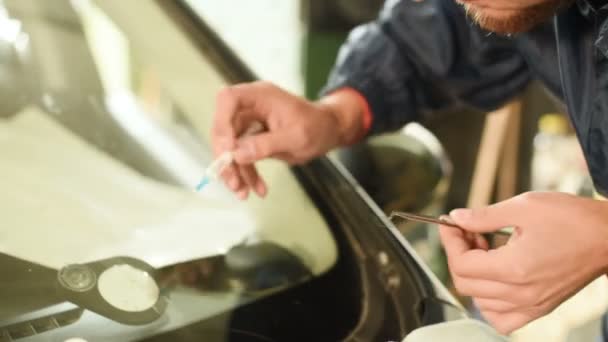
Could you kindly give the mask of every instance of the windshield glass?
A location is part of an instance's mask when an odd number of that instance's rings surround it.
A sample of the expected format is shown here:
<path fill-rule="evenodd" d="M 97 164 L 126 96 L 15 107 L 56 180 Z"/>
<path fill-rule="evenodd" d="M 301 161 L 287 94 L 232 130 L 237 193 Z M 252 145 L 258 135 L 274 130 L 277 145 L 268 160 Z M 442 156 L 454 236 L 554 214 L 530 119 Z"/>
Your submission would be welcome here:
<path fill-rule="evenodd" d="M 307 32 L 305 17 L 307 2 L 297 1 L 255 0 L 251 1 L 233 0 L 210 1 L 200 0 L 182 0 L 183 4 L 212 27 L 216 32 L 260 78 L 271 81 L 292 92 L 299 94 L 303 94 L 305 79 L 303 70 Z M 239 8 L 238 14 L 234 10 L 235 6 Z"/>
<path fill-rule="evenodd" d="M 67 318 L 65 322 L 108 319 L 98 336 L 120 336 L 129 325 L 137 325 L 141 336 L 178 327 L 230 309 L 322 274 L 336 264 L 336 245 L 326 223 L 287 166 L 275 161 L 260 162 L 259 169 L 269 184 L 269 198 L 240 202 L 220 184 L 211 184 L 200 193 L 192 191 L 211 159 L 209 135 L 216 91 L 226 83 L 211 63 L 192 45 L 155 1 L 87 0 L 1 0 L 0 5 L 0 184 L 0 270 L 0 341 L 4 327 L 15 339 L 54 329 L 23 329 L 23 321 L 57 313 L 76 312 L 77 318 Z"/>

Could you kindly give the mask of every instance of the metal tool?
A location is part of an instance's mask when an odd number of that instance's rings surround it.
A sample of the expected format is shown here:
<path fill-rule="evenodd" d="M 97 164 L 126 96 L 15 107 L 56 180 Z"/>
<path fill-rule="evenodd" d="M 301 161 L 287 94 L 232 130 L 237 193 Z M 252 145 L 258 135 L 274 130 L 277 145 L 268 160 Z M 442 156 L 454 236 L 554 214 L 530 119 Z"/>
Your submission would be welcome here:
<path fill-rule="evenodd" d="M 396 217 L 411 221 L 441 225 L 462 229 L 464 229 L 451 220 L 449 216 L 443 215 L 438 218 L 430 216 L 397 211 L 390 213 L 389 220 L 392 220 Z M 491 233 L 482 234 L 488 241 L 491 248 L 496 248 L 507 244 L 513 233 L 513 227 L 506 227 Z"/>
<path fill-rule="evenodd" d="M 455 223 L 447 216 L 442 216 L 438 218 L 430 216 L 425 215 L 415 214 L 405 212 L 395 211 L 390 214 L 389 220 L 393 221 L 394 217 L 398 217 L 407 220 L 419 222 L 429 223 L 448 226 L 463 229 Z"/>

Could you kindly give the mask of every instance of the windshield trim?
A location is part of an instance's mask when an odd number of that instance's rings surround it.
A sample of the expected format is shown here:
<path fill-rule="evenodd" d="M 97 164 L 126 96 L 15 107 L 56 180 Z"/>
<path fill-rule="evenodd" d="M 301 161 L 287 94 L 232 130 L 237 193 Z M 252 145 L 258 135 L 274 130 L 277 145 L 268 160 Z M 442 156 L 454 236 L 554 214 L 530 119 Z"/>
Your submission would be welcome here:
<path fill-rule="evenodd" d="M 341 163 L 328 157 L 329 162 L 344 179 L 347 182 L 352 186 L 355 193 L 369 208 L 372 213 L 384 224 L 384 226 L 396 241 L 418 265 L 418 266 L 428 277 L 433 286 L 435 291 L 439 291 L 436 296 L 463 310 L 464 308 L 445 288 L 437 277 L 420 257 L 412 246 L 403 235 L 384 213 L 380 207 L 376 204 L 370 196 Z"/>

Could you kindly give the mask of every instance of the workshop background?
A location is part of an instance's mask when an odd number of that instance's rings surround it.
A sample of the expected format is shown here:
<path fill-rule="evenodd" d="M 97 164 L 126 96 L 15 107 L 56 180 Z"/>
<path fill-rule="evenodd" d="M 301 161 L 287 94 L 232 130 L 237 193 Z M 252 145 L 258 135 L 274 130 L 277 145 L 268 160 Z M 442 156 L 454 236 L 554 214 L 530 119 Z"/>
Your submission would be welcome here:
<path fill-rule="evenodd" d="M 448 212 L 451 208 L 482 205 L 498 201 L 529 190 L 561 191 L 586 196 L 593 196 L 593 187 L 575 135 L 561 105 L 536 82 L 520 97 L 494 113 L 483 113 L 463 108 L 443 115 L 441 120 L 409 125 L 399 132 L 371 139 L 357 146 L 332 153 L 332 157 L 341 161 L 387 214 L 394 210 L 418 211 L 431 215 Z M 293 92 L 315 99 L 323 85 L 334 62 L 340 45 L 354 26 L 374 19 L 383 4 L 383 0 L 250 0 L 192 1 L 199 12 L 260 78 L 271 81 Z M 513 334 L 512 341 L 592 341 L 598 335 L 601 315 L 608 307 L 608 282 L 602 277 L 554 312 Z M 450 285 L 444 256 L 434 230 L 419 224 L 400 224 L 399 228 L 442 281 Z M 461 298 L 464 303 L 470 305 L 466 298 Z"/>

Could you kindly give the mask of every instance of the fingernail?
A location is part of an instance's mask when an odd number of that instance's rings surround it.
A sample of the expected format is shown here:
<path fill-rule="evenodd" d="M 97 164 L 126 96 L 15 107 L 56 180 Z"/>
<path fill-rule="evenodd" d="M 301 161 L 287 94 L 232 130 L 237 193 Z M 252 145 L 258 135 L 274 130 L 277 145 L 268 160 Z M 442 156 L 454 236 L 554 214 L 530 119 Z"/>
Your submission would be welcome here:
<path fill-rule="evenodd" d="M 450 212 L 450 217 L 457 221 L 465 221 L 470 219 L 472 215 L 472 210 L 470 209 L 455 209 Z"/>
<path fill-rule="evenodd" d="M 247 190 L 242 190 L 237 193 L 237 197 L 241 200 L 246 200 L 249 194 L 249 191 Z"/>
<path fill-rule="evenodd" d="M 448 215 L 441 215 L 438 219 L 448 224 L 455 225 L 455 223 L 452 218 Z"/>
<path fill-rule="evenodd" d="M 267 189 L 265 185 L 262 181 L 258 181 L 255 188 L 257 194 L 261 197 L 265 197 L 267 193 Z"/>
<path fill-rule="evenodd" d="M 234 177 L 230 179 L 228 185 L 229 187 L 232 191 L 236 191 L 238 187 L 238 179 L 235 177 Z"/>

